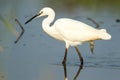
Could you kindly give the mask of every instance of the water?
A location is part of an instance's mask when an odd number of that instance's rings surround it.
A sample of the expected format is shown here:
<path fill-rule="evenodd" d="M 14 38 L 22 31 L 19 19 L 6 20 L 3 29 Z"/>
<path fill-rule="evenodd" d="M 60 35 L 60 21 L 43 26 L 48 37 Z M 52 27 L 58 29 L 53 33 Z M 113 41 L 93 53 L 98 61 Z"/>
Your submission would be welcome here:
<path fill-rule="evenodd" d="M 79 20 L 95 27 L 95 25 L 91 21 L 86 18 L 91 18 L 97 22 L 100 26 L 100 28 L 105 28 L 112 35 L 112 39 L 108 41 L 95 41 L 95 45 L 94 54 L 92 55 L 89 48 L 89 44 L 87 43 L 86 43 L 79 47 L 84 59 L 84 65 L 82 69 L 80 69 L 80 64 L 79 59 L 76 52 L 75 52 L 74 48 L 70 47 L 68 54 L 66 68 L 66 72 L 69 79 L 70 80 L 74 78 L 78 71 L 80 71 L 77 80 L 109 80 L 120 79 L 120 75 L 119 77 L 120 71 L 120 45 L 119 47 L 120 43 L 119 44 L 120 38 L 119 36 L 120 32 L 120 25 L 119 21 L 117 22 L 115 20 L 120 19 L 119 10 L 119 1 L 115 0 L 114 2 L 112 1 L 107 2 L 107 0 L 104 0 L 104 3 L 101 3 L 97 0 L 90 1 L 83 0 L 85 1 L 79 0 L 82 2 L 77 2 L 74 0 L 69 1 L 59 0 L 61 1 L 53 0 L 45 0 L 47 1 L 41 0 L 42 1 L 36 0 L 19 0 L 21 1 L 15 0 L 11 0 L 7 1 L 5 0 L 1 0 L 0 3 L 0 58 L 0 80 L 64 80 L 64 68 L 66 67 L 61 64 L 64 54 L 64 52 L 65 44 L 56 40 L 53 39 L 44 33 L 41 27 L 41 22 L 44 18 L 34 20 L 28 24 L 24 26 L 24 22 L 36 14 L 42 8 L 46 6 L 51 6 L 49 7 L 55 8 L 54 9 L 56 13 L 56 19 L 63 17 L 66 17 L 74 19 Z M 17 35 L 16 30 L 19 34 L 21 31 L 14 19 L 17 18 L 25 28 L 25 32 L 17 44 L 14 44 L 15 39 L 16 41 Z M 7 26 L 4 23 L 3 18 L 4 18 L 12 25 L 11 27 Z M 110 5 L 112 4 L 113 6 Z"/>

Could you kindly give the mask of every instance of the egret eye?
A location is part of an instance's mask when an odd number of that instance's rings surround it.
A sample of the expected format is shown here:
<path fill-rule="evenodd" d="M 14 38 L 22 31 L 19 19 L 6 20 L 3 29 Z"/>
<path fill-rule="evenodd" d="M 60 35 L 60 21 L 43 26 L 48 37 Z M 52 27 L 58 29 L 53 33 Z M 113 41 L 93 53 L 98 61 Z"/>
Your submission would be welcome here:
<path fill-rule="evenodd" d="M 44 12 L 42 11 L 41 10 L 39 14 L 42 14 Z"/>

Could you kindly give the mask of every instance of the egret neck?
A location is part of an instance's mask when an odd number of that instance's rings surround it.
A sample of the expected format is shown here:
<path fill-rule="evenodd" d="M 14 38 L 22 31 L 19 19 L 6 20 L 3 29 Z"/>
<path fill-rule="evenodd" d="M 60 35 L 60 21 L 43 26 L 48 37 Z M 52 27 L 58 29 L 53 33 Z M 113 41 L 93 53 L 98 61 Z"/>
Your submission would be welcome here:
<path fill-rule="evenodd" d="M 49 25 L 53 22 L 53 21 L 55 17 L 55 12 L 51 11 L 50 14 L 49 12 L 47 18 L 44 19 L 42 23 L 43 30 L 48 34 L 51 36 L 53 35 L 50 35 L 54 33 L 51 33 L 55 31 L 53 31 L 53 27 Z"/>

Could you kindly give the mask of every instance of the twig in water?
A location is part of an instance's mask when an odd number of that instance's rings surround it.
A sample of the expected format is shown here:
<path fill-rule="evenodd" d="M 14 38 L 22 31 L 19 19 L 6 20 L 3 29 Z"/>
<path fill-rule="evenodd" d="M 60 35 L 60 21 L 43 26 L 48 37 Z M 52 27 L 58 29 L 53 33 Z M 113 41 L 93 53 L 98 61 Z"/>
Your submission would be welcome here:
<path fill-rule="evenodd" d="M 96 26 L 95 28 L 99 28 L 100 26 L 96 21 L 91 18 L 88 17 L 87 19 L 93 22 Z"/>
<path fill-rule="evenodd" d="M 15 42 L 14 43 L 16 44 L 22 36 L 25 30 L 24 29 L 20 22 L 19 23 L 18 19 L 15 19 L 15 20 L 18 24 L 22 30 L 21 34 L 19 36 Z"/>

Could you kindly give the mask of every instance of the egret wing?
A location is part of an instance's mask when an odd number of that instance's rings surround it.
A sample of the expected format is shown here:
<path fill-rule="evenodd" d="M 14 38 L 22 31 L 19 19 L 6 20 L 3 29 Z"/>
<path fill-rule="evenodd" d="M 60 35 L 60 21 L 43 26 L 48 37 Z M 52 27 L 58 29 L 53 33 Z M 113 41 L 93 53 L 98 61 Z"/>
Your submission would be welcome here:
<path fill-rule="evenodd" d="M 55 23 L 55 27 L 56 29 L 63 38 L 67 40 L 74 41 L 88 41 L 93 39 L 98 38 L 98 33 L 97 35 L 98 31 L 98 30 L 84 23 L 74 20 L 70 19 L 62 18 L 63 19 L 58 19 Z"/>

